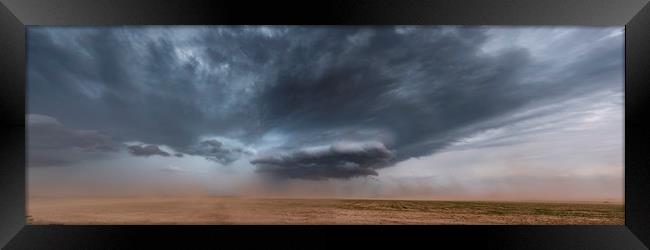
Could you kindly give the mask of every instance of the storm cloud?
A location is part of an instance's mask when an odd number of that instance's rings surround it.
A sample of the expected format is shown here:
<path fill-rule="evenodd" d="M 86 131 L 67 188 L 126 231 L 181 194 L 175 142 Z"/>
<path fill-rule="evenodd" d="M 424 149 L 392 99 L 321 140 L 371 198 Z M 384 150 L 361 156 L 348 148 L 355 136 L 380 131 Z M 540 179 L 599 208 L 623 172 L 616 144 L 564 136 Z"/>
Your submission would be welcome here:
<path fill-rule="evenodd" d="M 26 118 L 27 124 L 27 130 L 28 158 L 29 166 L 37 167 L 60 166 L 67 165 L 79 162 L 85 159 L 91 159 L 105 153 L 117 152 L 120 146 L 107 135 L 95 130 L 82 130 L 70 128 L 65 126 L 57 120 L 49 116 L 36 114 L 28 114 Z"/>
<path fill-rule="evenodd" d="M 344 178 L 346 179 L 359 176 L 377 175 L 376 169 L 387 167 L 393 155 L 381 142 L 369 142 L 357 143 L 346 142 L 331 145 L 298 150 L 287 154 L 282 154 L 267 156 L 263 156 L 255 159 L 251 162 L 259 166 L 258 172 L 265 173 L 270 173 L 274 176 L 294 178 L 312 179 L 335 178 Z"/>
<path fill-rule="evenodd" d="M 171 156 L 171 154 L 165 151 L 161 150 L 158 146 L 154 145 L 130 145 L 132 146 L 127 146 L 128 149 L 130 154 L 137 156 L 150 156 L 157 155 L 167 157 Z"/>
<path fill-rule="evenodd" d="M 215 139 L 207 139 L 201 141 L 195 145 L 192 146 L 189 151 L 192 154 L 199 155 L 204 157 L 209 160 L 225 165 L 231 164 L 233 162 L 246 155 L 250 155 L 253 153 L 242 147 L 241 146 L 233 145 L 233 143 L 225 143 L 219 140 Z"/>
<path fill-rule="evenodd" d="M 198 155 L 222 165 L 229 165 L 244 158 L 256 166 L 257 172 L 279 177 L 306 179 L 347 178 L 377 175 L 377 169 L 389 167 L 406 160 L 432 155 L 471 135 L 508 126 L 514 123 L 559 111 L 544 107 L 585 95 L 603 92 L 622 92 L 623 43 L 612 34 L 621 28 L 563 28 L 564 34 L 548 28 L 507 28 L 508 36 L 502 35 L 504 28 L 443 26 L 425 27 L 309 27 L 283 26 L 263 27 L 230 26 L 226 27 L 32 28 L 28 28 L 28 70 L 29 112 L 48 115 L 75 127 L 96 129 L 118 136 L 124 141 L 140 141 L 153 145 L 167 145 L 182 154 Z M 523 46 L 498 39 L 526 32 L 548 38 L 547 42 L 554 50 L 543 54 L 531 43 Z M 107 145 L 87 142 L 104 138 L 97 133 L 67 131 L 73 138 L 58 141 L 83 148 L 101 149 Z M 132 148 L 132 154 L 167 156 L 171 154 L 155 146 Z M 532 115 L 512 116 L 527 110 L 542 110 Z"/>

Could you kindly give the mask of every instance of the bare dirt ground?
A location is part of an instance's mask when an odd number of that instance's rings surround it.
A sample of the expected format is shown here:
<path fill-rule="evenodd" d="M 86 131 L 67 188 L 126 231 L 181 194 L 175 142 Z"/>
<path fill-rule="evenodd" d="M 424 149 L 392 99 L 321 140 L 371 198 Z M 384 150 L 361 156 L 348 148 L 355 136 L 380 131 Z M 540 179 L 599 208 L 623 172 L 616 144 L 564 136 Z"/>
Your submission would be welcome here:
<path fill-rule="evenodd" d="M 398 200 L 312 199 L 275 199 L 211 197 L 199 198 L 148 198 L 30 198 L 28 204 L 28 216 L 27 220 L 29 224 L 58 224 L 79 225 L 102 224 L 289 224 L 562 224 L 624 224 L 624 206 L 620 203 L 558 203 L 516 202 L 448 201 Z"/>

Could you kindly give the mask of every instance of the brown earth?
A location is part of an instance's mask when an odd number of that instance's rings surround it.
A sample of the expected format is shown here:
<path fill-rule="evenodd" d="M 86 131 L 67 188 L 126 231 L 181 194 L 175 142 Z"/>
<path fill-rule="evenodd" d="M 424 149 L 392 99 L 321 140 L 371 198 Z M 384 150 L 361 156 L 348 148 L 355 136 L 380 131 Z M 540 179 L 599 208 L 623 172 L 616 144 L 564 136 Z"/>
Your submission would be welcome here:
<path fill-rule="evenodd" d="M 78 225 L 101 224 L 563 224 L 624 224 L 624 206 L 620 203 L 566 203 L 463 201 L 386 200 L 338 199 L 274 199 L 222 197 L 186 198 L 137 198 L 41 198 L 29 198 L 27 220 L 29 224 L 61 224 Z"/>

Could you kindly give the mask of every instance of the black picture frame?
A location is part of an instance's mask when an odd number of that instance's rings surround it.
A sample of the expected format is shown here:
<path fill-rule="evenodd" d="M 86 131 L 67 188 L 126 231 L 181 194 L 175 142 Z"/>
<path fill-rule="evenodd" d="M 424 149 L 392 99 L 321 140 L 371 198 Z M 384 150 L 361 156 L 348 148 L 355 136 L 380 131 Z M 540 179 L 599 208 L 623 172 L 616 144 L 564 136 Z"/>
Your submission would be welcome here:
<path fill-rule="evenodd" d="M 159 246 L 174 248 L 197 248 L 197 243 L 210 248 L 235 243 L 235 249 L 254 245 L 264 248 L 277 243 L 283 248 L 333 248 L 354 244 L 366 247 L 373 245 L 407 247 L 422 243 L 434 247 L 440 244 L 500 249 L 648 249 L 650 241 L 650 155 L 646 149 L 650 148 L 650 130 L 644 119 L 650 112 L 650 7 L 647 0 L 617 1 L 595 0 L 496 0 L 432 1 L 412 0 L 390 1 L 319 1 L 283 2 L 147 0 L 42 0 L 0 0 L 0 106 L 3 144 L 0 153 L 0 246 L 9 249 L 117 249 Z M 148 25 L 231 24 L 287 24 L 386 25 L 391 24 L 462 25 L 608 25 L 625 26 L 625 225 L 613 226 L 556 225 L 552 226 L 446 226 L 142 226 L 82 226 L 26 225 L 25 146 L 25 25 Z"/>

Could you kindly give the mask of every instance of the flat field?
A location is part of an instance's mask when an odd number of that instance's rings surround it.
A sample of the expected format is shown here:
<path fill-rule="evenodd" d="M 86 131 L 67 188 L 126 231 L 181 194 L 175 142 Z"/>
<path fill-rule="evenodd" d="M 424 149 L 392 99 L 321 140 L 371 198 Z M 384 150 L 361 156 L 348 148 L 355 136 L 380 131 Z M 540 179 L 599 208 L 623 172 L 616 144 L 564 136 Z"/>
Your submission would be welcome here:
<path fill-rule="evenodd" d="M 288 224 L 558 224 L 562 225 L 577 224 L 624 224 L 624 206 L 620 203 L 517 202 L 459 201 L 395 200 L 352 199 L 283 199 L 226 197 L 170 198 L 139 197 L 121 198 L 41 198 L 28 199 L 27 223 L 32 224 L 56 224 L 79 225 L 104 224 Z"/>

